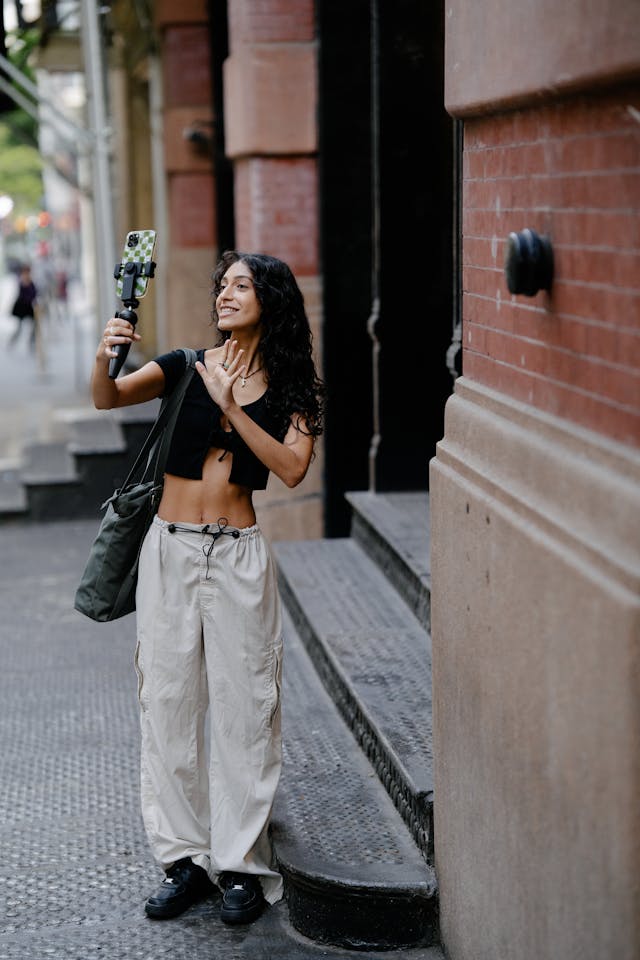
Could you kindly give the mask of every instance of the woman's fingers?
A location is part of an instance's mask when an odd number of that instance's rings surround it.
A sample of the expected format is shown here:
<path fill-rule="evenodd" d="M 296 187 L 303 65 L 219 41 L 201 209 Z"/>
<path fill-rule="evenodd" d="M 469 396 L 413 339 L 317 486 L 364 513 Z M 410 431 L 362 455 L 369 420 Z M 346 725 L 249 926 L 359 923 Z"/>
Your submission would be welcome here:
<path fill-rule="evenodd" d="M 238 346 L 237 341 L 227 341 L 224 347 L 221 362 L 222 368 L 226 371 L 229 376 L 237 371 L 237 365 L 244 351 L 242 349 L 238 350 Z"/>
<path fill-rule="evenodd" d="M 133 325 L 116 317 L 109 320 L 102 335 L 106 353 L 112 353 L 114 346 L 120 343 L 130 343 L 134 340 L 141 340 L 140 335 L 136 333 Z"/>
<path fill-rule="evenodd" d="M 233 385 L 236 381 L 242 374 L 245 368 L 242 366 L 237 369 L 228 371 L 228 375 L 230 384 Z"/>
<path fill-rule="evenodd" d="M 224 344 L 222 361 L 227 367 L 230 366 L 234 358 L 237 347 L 237 341 L 233 340 L 227 340 L 225 344 Z"/>
<path fill-rule="evenodd" d="M 243 354 L 244 350 L 240 350 L 232 357 L 231 361 L 228 361 L 228 371 L 230 372 L 236 369 L 239 362 Z"/>

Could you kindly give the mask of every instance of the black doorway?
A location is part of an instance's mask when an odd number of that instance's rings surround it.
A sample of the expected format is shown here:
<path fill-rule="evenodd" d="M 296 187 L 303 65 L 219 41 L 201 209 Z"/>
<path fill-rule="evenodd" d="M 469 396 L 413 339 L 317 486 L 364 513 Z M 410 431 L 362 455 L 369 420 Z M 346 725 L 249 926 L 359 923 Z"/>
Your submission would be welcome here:
<path fill-rule="evenodd" d="M 454 173 L 453 122 L 444 109 L 444 10 L 441 4 L 375 0 L 318 0 L 321 251 L 324 286 L 323 361 L 328 393 L 325 457 L 326 492 L 325 513 L 327 535 L 338 536 L 348 533 L 349 511 L 343 493 L 370 487 L 372 478 L 377 491 L 428 489 L 428 464 L 443 433 L 443 408 L 453 386 L 445 357 L 451 340 L 453 288 L 452 246 Z M 375 294 L 379 299 L 379 313 L 375 328 L 380 345 L 378 384 L 379 444 L 373 470 L 370 464 L 370 448 L 374 425 L 373 408 L 372 341 L 367 329 Z"/>

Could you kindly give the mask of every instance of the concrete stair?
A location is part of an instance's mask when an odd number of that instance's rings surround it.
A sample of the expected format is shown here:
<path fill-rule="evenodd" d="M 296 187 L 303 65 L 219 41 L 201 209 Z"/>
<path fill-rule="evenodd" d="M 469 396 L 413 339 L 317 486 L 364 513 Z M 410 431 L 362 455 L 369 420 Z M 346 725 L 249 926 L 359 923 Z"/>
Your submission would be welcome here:
<path fill-rule="evenodd" d="M 387 949 L 438 944 L 437 885 L 433 865 L 433 785 L 431 735 L 431 648 L 428 624 L 430 582 L 428 564 L 428 494 L 348 494 L 352 510 L 351 536 L 344 539 L 275 543 L 282 596 L 286 607 L 284 725 L 285 768 L 273 825 L 275 848 L 286 879 L 291 921 L 300 932 L 315 939 L 357 949 Z"/>
<path fill-rule="evenodd" d="M 124 480 L 156 415 L 158 402 L 112 411 L 98 411 L 88 408 L 55 411 L 49 439 L 30 442 L 25 446 L 20 460 L 0 460 L 0 524 L 13 521 L 28 522 L 99 517 L 101 505 Z"/>

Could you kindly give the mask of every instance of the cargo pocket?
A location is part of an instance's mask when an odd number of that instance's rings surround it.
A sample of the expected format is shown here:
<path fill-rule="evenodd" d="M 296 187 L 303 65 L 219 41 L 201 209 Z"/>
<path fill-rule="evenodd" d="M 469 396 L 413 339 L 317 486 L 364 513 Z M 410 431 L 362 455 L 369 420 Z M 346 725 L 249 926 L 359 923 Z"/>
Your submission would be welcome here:
<path fill-rule="evenodd" d="M 137 694 L 140 705 L 144 710 L 143 695 L 143 688 L 144 678 L 141 661 L 140 652 L 140 641 L 138 640 L 135 651 L 134 658 L 134 665 L 137 677 Z"/>
<path fill-rule="evenodd" d="M 272 727 L 279 712 L 281 700 L 283 647 L 281 642 L 275 649 L 272 664 L 271 692 L 269 716 L 269 726 Z"/>

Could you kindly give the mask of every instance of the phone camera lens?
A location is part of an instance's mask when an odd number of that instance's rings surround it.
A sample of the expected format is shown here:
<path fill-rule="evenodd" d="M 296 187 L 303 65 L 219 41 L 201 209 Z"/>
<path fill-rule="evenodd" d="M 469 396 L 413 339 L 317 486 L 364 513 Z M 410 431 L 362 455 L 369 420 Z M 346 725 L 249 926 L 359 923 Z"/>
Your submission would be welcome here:
<path fill-rule="evenodd" d="M 131 248 L 135 247 L 139 242 L 139 238 L 138 234 L 133 234 L 129 236 L 127 243 L 127 247 Z"/>

